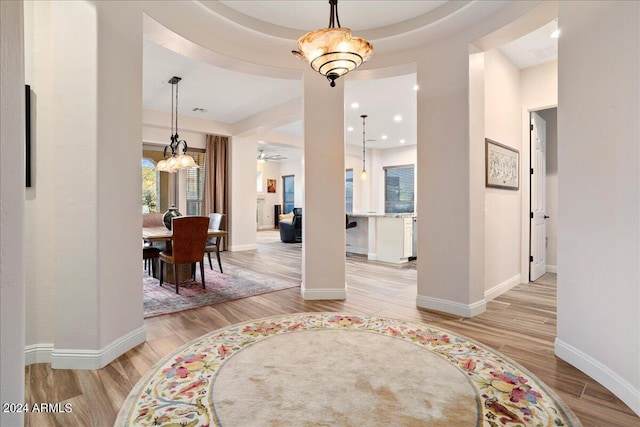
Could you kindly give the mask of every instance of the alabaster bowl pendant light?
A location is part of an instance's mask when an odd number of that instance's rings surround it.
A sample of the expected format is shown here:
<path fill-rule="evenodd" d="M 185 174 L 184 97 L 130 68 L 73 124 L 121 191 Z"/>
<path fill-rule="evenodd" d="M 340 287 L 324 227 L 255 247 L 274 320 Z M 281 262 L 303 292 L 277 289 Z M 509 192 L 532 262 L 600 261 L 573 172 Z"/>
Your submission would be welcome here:
<path fill-rule="evenodd" d="M 291 51 L 295 55 L 305 59 L 313 69 L 328 79 L 331 87 L 335 87 L 335 80 L 358 67 L 369 59 L 373 53 L 373 45 L 366 40 L 358 37 L 353 37 L 350 28 L 341 28 L 338 13 L 338 0 L 329 0 L 330 8 L 330 14 L 329 27 L 310 32 L 299 38 L 297 44 L 298 50 Z"/>
<path fill-rule="evenodd" d="M 366 162 L 365 139 L 365 120 L 367 117 L 367 115 L 361 115 L 362 120 L 363 124 L 363 133 L 362 146 L 363 144 L 362 153 L 363 151 L 362 158 L 362 170 L 360 176 L 360 177 L 363 181 L 367 179 Z"/>
<path fill-rule="evenodd" d="M 163 154 L 163 160 L 159 161 L 156 167 L 158 171 L 173 173 L 185 169 L 197 168 L 199 167 L 191 156 L 187 154 L 188 146 L 186 140 L 180 140 L 178 133 L 178 84 L 182 78 L 173 76 L 168 82 L 172 85 L 171 130 L 170 144 L 164 147 Z M 179 151 L 182 146 L 182 152 Z"/>

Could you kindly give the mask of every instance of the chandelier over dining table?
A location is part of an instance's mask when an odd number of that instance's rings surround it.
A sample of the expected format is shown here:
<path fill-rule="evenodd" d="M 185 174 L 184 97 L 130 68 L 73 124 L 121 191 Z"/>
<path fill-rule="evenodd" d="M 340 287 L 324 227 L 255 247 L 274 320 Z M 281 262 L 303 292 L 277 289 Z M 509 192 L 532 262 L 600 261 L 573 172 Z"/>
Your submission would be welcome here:
<path fill-rule="evenodd" d="M 328 28 L 320 29 L 308 33 L 299 38 L 297 44 L 298 50 L 291 51 L 293 54 L 308 61 L 313 69 L 326 77 L 330 82 L 330 87 L 335 87 L 335 80 L 358 67 L 368 60 L 373 53 L 373 45 L 366 40 L 358 37 L 353 37 L 350 28 L 341 28 L 338 13 L 338 0 L 329 0 L 330 8 L 330 19 Z"/>
<path fill-rule="evenodd" d="M 172 86 L 171 124 L 171 131 L 170 144 L 164 147 L 163 154 L 163 159 L 157 163 L 156 168 L 159 171 L 173 173 L 185 169 L 197 168 L 199 167 L 195 162 L 192 156 L 187 154 L 188 146 L 186 140 L 181 140 L 178 134 L 178 84 L 182 78 L 174 76 L 168 81 Z"/>

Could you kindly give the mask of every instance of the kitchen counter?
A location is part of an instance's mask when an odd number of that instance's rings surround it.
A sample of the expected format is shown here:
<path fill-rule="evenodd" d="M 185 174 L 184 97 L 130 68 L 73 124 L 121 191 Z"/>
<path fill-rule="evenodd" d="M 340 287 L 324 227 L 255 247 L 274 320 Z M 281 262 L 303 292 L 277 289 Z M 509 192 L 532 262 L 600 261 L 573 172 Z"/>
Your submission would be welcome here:
<path fill-rule="evenodd" d="M 413 224 L 416 217 L 415 213 L 399 214 L 355 213 L 348 214 L 350 221 L 355 221 L 357 226 L 346 231 L 346 252 L 366 255 L 368 259 L 399 264 L 406 263 L 413 254 Z"/>
<path fill-rule="evenodd" d="M 414 217 L 418 216 L 414 213 L 392 213 L 388 214 L 382 213 L 369 212 L 367 213 L 352 213 L 346 214 L 350 217 L 355 217 L 353 218 L 362 217 L 378 217 L 397 218 Z"/>

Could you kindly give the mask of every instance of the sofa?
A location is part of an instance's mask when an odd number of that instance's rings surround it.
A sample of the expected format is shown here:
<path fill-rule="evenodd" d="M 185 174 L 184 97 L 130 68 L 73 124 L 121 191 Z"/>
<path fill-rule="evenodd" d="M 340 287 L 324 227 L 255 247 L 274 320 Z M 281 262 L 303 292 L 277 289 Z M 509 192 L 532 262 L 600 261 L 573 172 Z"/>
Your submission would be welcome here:
<path fill-rule="evenodd" d="M 287 243 L 298 243 L 302 242 L 302 208 L 294 208 L 292 212 L 293 214 L 290 220 L 287 217 L 287 215 L 281 215 L 279 223 L 279 226 L 281 241 Z"/>

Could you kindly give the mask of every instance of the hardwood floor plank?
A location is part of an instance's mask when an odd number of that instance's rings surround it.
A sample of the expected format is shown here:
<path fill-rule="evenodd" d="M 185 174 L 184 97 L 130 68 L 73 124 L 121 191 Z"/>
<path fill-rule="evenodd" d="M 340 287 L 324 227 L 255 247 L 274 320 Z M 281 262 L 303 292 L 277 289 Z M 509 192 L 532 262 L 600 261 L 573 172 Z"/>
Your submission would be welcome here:
<path fill-rule="evenodd" d="M 618 411 L 623 412 L 629 415 L 634 415 L 633 411 L 604 387 L 587 376 L 586 386 L 581 397 L 585 402 L 591 402 L 596 405 L 603 405 Z M 640 419 L 637 425 L 640 426 Z"/>
<path fill-rule="evenodd" d="M 50 402 L 54 403 L 64 401 L 83 394 L 83 392 L 75 372 L 70 370 L 51 370 L 48 364 L 35 364 L 30 366 L 28 371 L 29 379 L 28 396 L 31 403 L 46 402 Z"/>
<path fill-rule="evenodd" d="M 118 402 L 113 401 L 108 390 L 113 388 L 103 382 L 104 375 L 100 376 L 99 371 L 94 370 L 85 370 L 83 371 L 76 371 L 83 390 L 83 397 L 86 403 L 90 405 L 88 410 L 89 420 L 89 425 L 94 426 L 109 420 L 113 423 L 121 406 L 122 401 Z M 104 367 L 100 372 L 105 371 Z"/>
<path fill-rule="evenodd" d="M 147 341 L 126 353 L 106 367 L 97 371 L 52 370 L 49 364 L 36 364 L 25 368 L 25 395 L 28 402 L 69 402 L 73 404 L 73 414 L 29 414 L 24 425 L 36 427 L 111 427 L 122 403 L 129 391 L 160 358 L 198 336 L 232 324 L 282 314 L 308 312 L 346 312 L 387 317 L 429 324 L 466 337 L 495 349 L 522 365 L 557 393 L 577 415 L 585 427 L 640 427 L 640 418 L 609 391 L 586 375 L 554 355 L 554 341 L 556 334 L 556 275 L 547 273 L 534 283 L 518 285 L 487 304 L 486 312 L 470 319 L 434 311 L 423 310 L 416 307 L 417 272 L 414 263 L 401 267 L 389 264 L 367 261 L 366 257 L 347 255 L 345 259 L 347 297 L 346 301 L 304 301 L 298 287 L 153 318 L 146 319 Z M 258 232 L 258 250 L 237 252 L 223 252 L 222 264 L 236 265 L 270 276 L 301 283 L 301 244 L 285 244 L 280 242 L 277 232 Z"/>
<path fill-rule="evenodd" d="M 155 352 L 159 359 L 170 353 L 174 350 L 187 342 L 187 341 L 176 335 L 171 336 L 154 340 L 148 341 L 147 342 L 153 351 Z"/>

